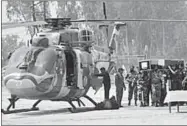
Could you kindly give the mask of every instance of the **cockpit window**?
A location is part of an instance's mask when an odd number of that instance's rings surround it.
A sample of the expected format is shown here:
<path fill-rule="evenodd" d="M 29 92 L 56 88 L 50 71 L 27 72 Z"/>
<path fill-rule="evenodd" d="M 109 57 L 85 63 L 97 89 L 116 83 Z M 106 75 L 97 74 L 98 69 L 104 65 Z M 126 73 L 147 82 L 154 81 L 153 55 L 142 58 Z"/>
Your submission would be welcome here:
<path fill-rule="evenodd" d="M 18 49 L 11 55 L 11 56 L 9 60 L 9 64 L 7 65 L 12 66 L 16 66 L 23 62 L 24 60 L 24 58 L 28 51 L 29 50 L 28 47 L 22 47 Z"/>

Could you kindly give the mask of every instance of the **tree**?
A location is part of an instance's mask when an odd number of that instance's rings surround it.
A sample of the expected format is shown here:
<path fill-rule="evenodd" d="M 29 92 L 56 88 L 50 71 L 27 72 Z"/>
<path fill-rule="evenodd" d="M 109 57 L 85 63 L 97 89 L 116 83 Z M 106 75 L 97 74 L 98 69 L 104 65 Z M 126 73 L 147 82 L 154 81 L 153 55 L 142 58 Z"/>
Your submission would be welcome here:
<path fill-rule="evenodd" d="M 187 59 L 186 52 L 186 39 L 187 41 L 186 32 L 186 23 L 169 23 L 147 22 L 126 22 L 128 26 L 128 38 L 126 45 L 123 39 L 127 37 L 124 30 L 118 39 L 119 54 L 125 54 L 126 50 L 123 48 L 127 48 L 127 44 L 132 45 L 131 40 L 135 40 L 135 44 L 129 48 L 135 50 L 137 50 L 132 53 L 143 54 L 145 45 L 149 47 L 148 53 L 155 56 L 160 55 L 167 57 L 178 57 L 182 56 Z M 130 1 L 120 2 L 106 1 L 106 14 L 108 19 L 129 19 L 127 18 L 136 19 L 187 19 L 187 7 L 184 1 L 148 1 Z M 70 1 L 58 1 L 55 8 L 57 13 L 57 17 L 69 17 L 73 19 L 105 19 L 105 15 L 103 13 L 103 3 L 100 1 Z M 32 20 L 33 18 L 32 13 L 33 11 L 30 5 L 34 4 L 30 1 L 8 1 L 7 11 L 9 19 L 13 21 L 26 20 Z M 99 45 L 103 46 L 103 45 L 107 46 L 106 29 L 98 30 L 97 24 L 89 23 L 85 25 L 92 29 L 96 35 Z M 34 11 L 37 12 L 35 16 L 36 20 L 42 19 L 42 12 L 44 9 L 43 4 L 37 4 Z M 50 2 L 46 3 L 47 12 L 47 16 L 50 17 L 50 11 L 49 6 Z M 112 35 L 112 29 L 113 28 L 109 27 L 108 36 Z M 163 34 L 163 26 L 165 31 Z M 35 5 L 39 2 L 34 2 Z M 79 27 L 83 27 L 80 24 Z M 177 45 L 177 48 L 173 47 Z M 178 49 L 179 51 L 175 51 Z"/>
<path fill-rule="evenodd" d="M 29 21 L 45 20 L 44 19 L 44 4 L 41 4 L 44 2 L 27 1 L 19 0 L 15 0 L 17 1 L 8 1 L 7 4 L 7 15 L 8 19 L 12 22 Z M 28 27 L 28 30 L 31 36 L 33 36 L 35 33 L 35 29 L 32 27 Z M 48 17 L 50 17 L 50 12 L 49 10 L 51 9 L 46 9 L 48 10 L 45 12 Z M 49 8 L 49 3 L 47 2 L 45 2 L 45 6 L 48 8 Z"/>
<path fill-rule="evenodd" d="M 23 42 L 18 42 L 19 36 L 17 35 L 5 35 L 7 36 L 3 36 L 2 39 L 2 66 L 3 66 L 7 64 L 7 58 L 9 53 L 12 52 L 17 48 L 23 45 Z"/>

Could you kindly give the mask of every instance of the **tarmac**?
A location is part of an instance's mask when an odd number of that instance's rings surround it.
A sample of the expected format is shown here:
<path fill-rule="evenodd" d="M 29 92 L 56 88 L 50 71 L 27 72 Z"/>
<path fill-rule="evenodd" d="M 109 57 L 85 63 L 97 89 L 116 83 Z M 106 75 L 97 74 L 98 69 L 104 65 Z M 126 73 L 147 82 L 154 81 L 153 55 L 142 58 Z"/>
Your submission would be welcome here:
<path fill-rule="evenodd" d="M 187 106 L 181 106 L 179 114 L 177 111 L 177 107 L 172 106 L 172 113 L 169 113 L 169 109 L 168 106 L 162 107 L 144 107 L 134 106 L 134 102 L 132 100 L 132 106 L 128 106 L 127 103 L 128 91 L 125 91 L 123 97 L 122 103 L 123 107 L 117 110 L 93 110 L 94 106 L 87 100 L 83 98 L 80 100 L 84 101 L 87 106 L 85 107 L 78 108 L 76 113 L 69 112 L 67 108 L 71 108 L 69 104 L 65 102 L 42 101 L 38 106 L 41 110 L 32 112 L 18 113 L 10 114 L 6 115 L 2 114 L 2 125 L 98 125 L 96 124 L 103 125 L 187 125 Z M 94 99 L 97 103 L 103 101 L 104 95 L 104 91 L 102 87 L 94 96 L 94 90 L 90 89 L 88 95 Z M 35 101 L 22 99 L 15 104 L 18 109 L 23 108 L 30 108 Z M 4 87 L 2 90 L 2 108 L 6 108 L 9 103 L 7 99 L 10 95 Z M 110 96 L 115 95 L 115 87 L 113 84 L 110 92 Z M 78 107 L 77 103 L 74 104 Z"/>

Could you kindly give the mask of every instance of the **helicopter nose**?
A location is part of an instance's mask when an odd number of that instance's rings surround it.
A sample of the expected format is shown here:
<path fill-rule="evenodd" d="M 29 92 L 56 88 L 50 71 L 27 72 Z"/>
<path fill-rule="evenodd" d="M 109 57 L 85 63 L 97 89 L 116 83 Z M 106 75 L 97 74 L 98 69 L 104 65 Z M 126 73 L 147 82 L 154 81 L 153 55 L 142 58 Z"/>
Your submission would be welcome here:
<path fill-rule="evenodd" d="M 32 80 L 28 78 L 26 79 L 10 78 L 12 79 L 6 80 L 5 85 L 7 89 L 8 89 L 10 93 L 19 97 L 22 98 L 34 97 L 40 94 L 41 93 L 36 90 L 36 86 Z"/>

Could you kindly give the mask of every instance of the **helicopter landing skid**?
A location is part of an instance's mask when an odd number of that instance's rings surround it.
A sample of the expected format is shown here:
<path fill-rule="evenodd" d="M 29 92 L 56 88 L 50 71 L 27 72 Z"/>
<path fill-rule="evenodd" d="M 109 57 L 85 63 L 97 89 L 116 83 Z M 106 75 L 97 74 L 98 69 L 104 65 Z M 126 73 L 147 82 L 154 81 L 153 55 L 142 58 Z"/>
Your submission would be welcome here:
<path fill-rule="evenodd" d="M 84 97 L 87 99 L 96 106 L 97 106 L 97 104 L 93 99 L 86 95 Z"/>
<path fill-rule="evenodd" d="M 72 108 L 68 108 L 68 110 L 72 113 L 76 113 L 77 111 L 76 112 L 77 109 Z"/>
<path fill-rule="evenodd" d="M 7 110 L 1 109 L 1 111 L 3 114 L 7 114 L 18 113 L 25 112 L 34 111 L 38 111 L 40 109 L 36 107 L 36 108 L 27 109 L 23 109 L 13 110 Z"/>
<path fill-rule="evenodd" d="M 80 108 L 82 104 L 84 106 L 86 105 L 79 99 L 75 99 L 77 100 L 72 100 L 67 102 L 72 106 L 72 108 L 68 108 L 68 110 L 72 113 L 76 113 L 77 112 L 77 108 L 76 107 L 73 103 L 73 101 L 77 101 L 77 102 Z M 90 102 L 94 104 L 94 106 L 97 106 L 97 104 L 93 99 L 86 95 L 84 97 L 90 101 Z"/>
<path fill-rule="evenodd" d="M 6 110 L 2 109 L 1 110 L 2 113 L 5 114 L 19 113 L 23 112 L 36 111 L 40 109 L 37 107 L 36 106 L 42 101 L 40 100 L 37 101 L 33 104 L 32 108 L 26 109 L 20 109 L 10 110 L 11 106 L 13 108 L 15 108 L 15 103 L 18 99 L 19 101 L 19 98 L 11 98 L 9 99 L 10 103 Z"/>
<path fill-rule="evenodd" d="M 68 102 L 72 107 L 73 108 L 68 108 L 68 110 L 72 113 L 76 113 L 77 108 L 76 107 L 73 103 L 72 101 L 68 101 Z M 78 103 L 80 107 L 80 100 L 79 102 L 80 99 L 75 100 L 78 102 Z"/>

